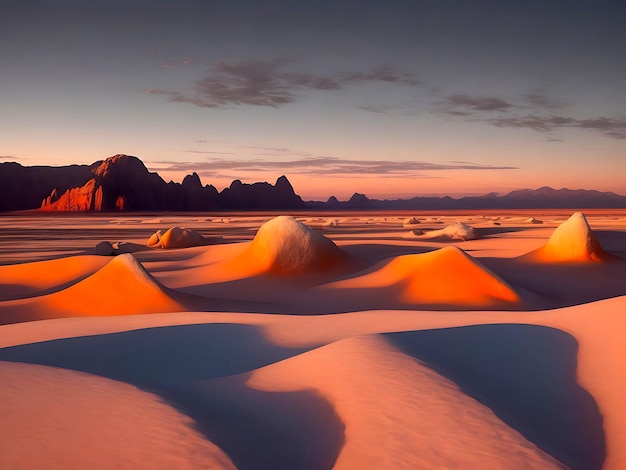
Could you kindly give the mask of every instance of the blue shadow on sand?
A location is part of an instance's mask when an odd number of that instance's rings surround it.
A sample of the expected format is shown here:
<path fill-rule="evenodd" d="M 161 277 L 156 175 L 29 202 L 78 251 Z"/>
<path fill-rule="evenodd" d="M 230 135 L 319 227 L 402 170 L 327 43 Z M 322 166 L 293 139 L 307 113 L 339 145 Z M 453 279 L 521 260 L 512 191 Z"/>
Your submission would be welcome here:
<path fill-rule="evenodd" d="M 247 388 L 244 376 L 229 377 L 277 362 L 311 349 L 282 348 L 267 341 L 258 327 L 234 324 L 199 324 L 153 328 L 110 334 L 55 340 L 0 349 L 0 360 L 46 365 L 80 371 L 131 384 L 158 395 L 195 420 L 198 430 L 227 453 L 237 467 L 245 470 L 262 468 L 311 470 L 332 467 L 344 443 L 344 425 L 328 402 L 313 391 L 282 393 L 263 392 Z"/>
<path fill-rule="evenodd" d="M 541 326 L 508 324 L 504 325 L 486 325 L 386 334 L 386 338 L 403 352 L 417 359 L 457 384 L 464 392 L 492 409 L 497 416 L 543 450 L 573 469 L 601 469 L 605 458 L 605 440 L 600 413 L 593 397 L 576 382 L 577 342 L 573 337 L 559 330 Z"/>

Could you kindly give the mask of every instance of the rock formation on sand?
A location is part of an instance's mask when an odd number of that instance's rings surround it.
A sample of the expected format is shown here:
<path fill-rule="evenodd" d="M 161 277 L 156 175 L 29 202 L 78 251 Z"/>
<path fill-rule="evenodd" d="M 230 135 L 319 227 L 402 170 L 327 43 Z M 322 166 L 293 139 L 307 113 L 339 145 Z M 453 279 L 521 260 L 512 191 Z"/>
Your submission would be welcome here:
<path fill-rule="evenodd" d="M 159 230 L 152 235 L 148 241 L 146 246 L 153 248 L 173 249 L 174 248 L 184 248 L 196 246 L 200 246 L 208 244 L 210 240 L 205 238 L 202 234 L 196 231 L 179 227 L 173 227 L 165 231 Z"/>
<path fill-rule="evenodd" d="M 422 234 L 414 234 L 417 238 L 434 241 L 442 241 L 442 242 L 458 240 L 463 241 L 479 239 L 481 235 L 474 228 L 464 223 L 455 223 L 443 229 L 429 231 Z"/>
<path fill-rule="evenodd" d="M 241 256 L 243 261 L 250 264 L 255 263 L 263 270 L 271 273 L 285 275 L 309 273 L 337 267 L 346 261 L 347 255 L 330 240 L 306 225 L 289 216 L 279 216 L 262 225 L 250 245 Z"/>
<path fill-rule="evenodd" d="M 174 298 L 176 294 L 163 286 L 130 254 L 122 254 L 114 258 L 102 268 L 87 278 L 63 290 L 48 296 L 45 300 L 50 312 L 62 311 L 64 316 L 97 315 L 117 315 L 183 311 L 184 307 Z M 59 316 L 54 313 L 53 317 Z"/>
<path fill-rule="evenodd" d="M 420 220 L 415 217 L 409 217 L 404 220 L 403 223 L 404 226 L 409 226 L 416 225 L 421 223 Z"/>
<path fill-rule="evenodd" d="M 580 212 L 576 212 L 566 221 L 557 227 L 545 245 L 523 257 L 528 259 L 547 262 L 598 262 L 606 260 L 611 257 L 601 246 L 596 236 L 590 227 L 584 215 Z"/>
<path fill-rule="evenodd" d="M 520 299 L 517 293 L 503 280 L 456 246 L 450 246 L 427 253 L 399 256 L 368 274 L 332 284 L 333 288 L 342 288 L 375 289 L 380 290 L 378 297 L 388 295 L 391 301 L 398 300 L 405 304 L 432 306 L 443 308 L 505 308 L 519 303 Z"/>

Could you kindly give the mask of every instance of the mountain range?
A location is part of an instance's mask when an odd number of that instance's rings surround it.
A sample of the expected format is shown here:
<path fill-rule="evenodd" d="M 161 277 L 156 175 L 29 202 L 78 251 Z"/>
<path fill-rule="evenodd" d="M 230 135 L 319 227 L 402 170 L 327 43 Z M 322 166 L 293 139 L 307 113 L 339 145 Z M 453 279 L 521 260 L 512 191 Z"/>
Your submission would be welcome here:
<path fill-rule="evenodd" d="M 213 185 L 203 185 L 196 172 L 186 176 L 181 183 L 166 182 L 156 173 L 150 172 L 138 157 L 119 154 L 89 165 L 74 165 L 58 167 L 40 166 L 23 166 L 15 162 L 0 163 L 0 211 L 38 210 L 43 211 L 204 211 L 241 210 L 443 210 L 459 209 L 612 208 L 626 208 L 626 197 L 610 192 L 587 190 L 553 189 L 549 187 L 513 191 L 505 195 L 490 194 L 483 196 L 453 197 L 416 197 L 409 199 L 371 199 L 357 192 L 347 201 L 339 201 L 333 196 L 326 201 L 304 201 L 295 192 L 291 184 L 285 176 L 279 177 L 274 185 L 265 182 L 246 184 L 237 179 L 220 192 Z"/>

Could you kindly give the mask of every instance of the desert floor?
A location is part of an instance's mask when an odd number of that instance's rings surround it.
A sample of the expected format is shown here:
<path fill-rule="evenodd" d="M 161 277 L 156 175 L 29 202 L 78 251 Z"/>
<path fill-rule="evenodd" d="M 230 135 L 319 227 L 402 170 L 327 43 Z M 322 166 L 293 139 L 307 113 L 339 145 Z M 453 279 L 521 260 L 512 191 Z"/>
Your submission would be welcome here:
<path fill-rule="evenodd" d="M 521 211 L 290 213 L 202 214 L 62 215 L 9 214 L 0 217 L 0 468 L 101 468 L 384 469 L 466 468 L 471 469 L 626 468 L 626 210 L 586 210 L 585 217 L 568 210 Z M 147 248 L 151 234 L 174 227 L 188 228 L 205 236 L 201 245 L 184 248 Z M 93 249 L 101 241 L 112 242 L 118 256 L 96 256 Z"/>

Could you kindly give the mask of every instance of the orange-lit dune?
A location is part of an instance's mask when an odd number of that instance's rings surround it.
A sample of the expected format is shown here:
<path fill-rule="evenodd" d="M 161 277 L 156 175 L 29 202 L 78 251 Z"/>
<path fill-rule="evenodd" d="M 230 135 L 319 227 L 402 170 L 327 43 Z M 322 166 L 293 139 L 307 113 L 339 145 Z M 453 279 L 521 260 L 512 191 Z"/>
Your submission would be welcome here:
<path fill-rule="evenodd" d="M 576 212 L 566 221 L 556 228 L 546 244 L 542 247 L 526 255 L 525 259 L 542 262 L 599 262 L 609 259 L 610 257 L 601 246 L 596 236 L 590 227 L 585 216 L 580 212 Z"/>
<path fill-rule="evenodd" d="M 327 285 L 334 289 L 377 289 L 378 297 L 395 297 L 407 304 L 416 304 L 446 307 L 487 308 L 510 305 L 517 305 L 520 301 L 519 296 L 509 285 L 470 256 L 457 247 L 450 246 L 431 252 L 422 254 L 399 256 L 385 263 L 371 273 Z"/>
<path fill-rule="evenodd" d="M 0 303 L 0 323 L 7 323 L 52 318 L 75 316 L 126 315 L 148 313 L 184 311 L 186 308 L 180 300 L 183 296 L 160 285 L 131 254 L 123 254 L 112 259 L 102 268 L 90 276 L 63 290 L 47 295 L 30 299 L 11 301 Z"/>
<path fill-rule="evenodd" d="M 99 256 L 76 256 L 45 261 L 4 266 L 0 266 L 0 300 L 7 300 L 38 295 L 61 289 L 93 273 L 105 265 L 110 260 Z"/>

